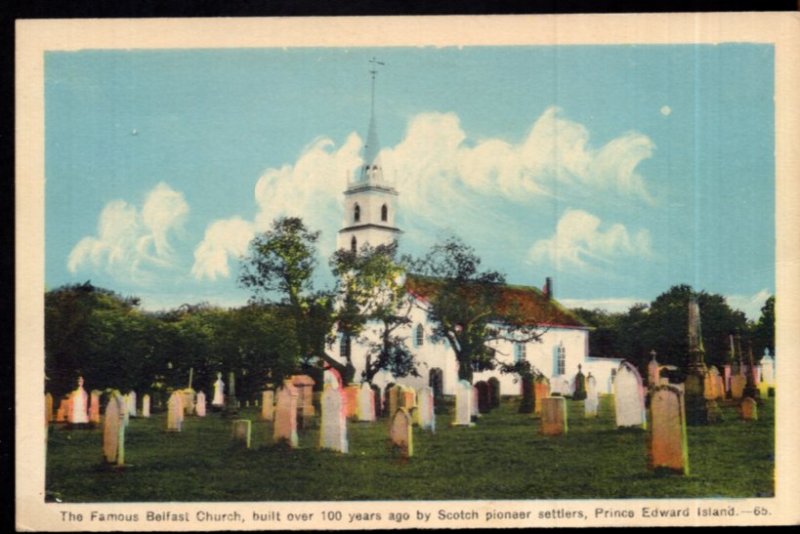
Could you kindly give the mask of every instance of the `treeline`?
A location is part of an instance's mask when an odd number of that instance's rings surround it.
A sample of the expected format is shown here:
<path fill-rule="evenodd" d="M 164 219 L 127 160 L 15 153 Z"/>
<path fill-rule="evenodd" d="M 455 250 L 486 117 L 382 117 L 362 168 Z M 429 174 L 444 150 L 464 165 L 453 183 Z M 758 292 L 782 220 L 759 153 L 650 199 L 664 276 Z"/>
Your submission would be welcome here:
<path fill-rule="evenodd" d="M 744 313 L 729 306 L 723 296 L 694 290 L 689 285 L 675 285 L 648 304 L 643 303 L 632 306 L 627 312 L 613 313 L 598 309 L 591 310 L 580 308 L 571 310 L 588 325 L 595 328 L 590 335 L 589 355 L 597 357 L 625 358 L 644 370 L 651 357 L 650 353 L 655 349 L 659 363 L 682 367 L 686 366 L 688 351 L 688 303 L 693 294 L 697 298 L 700 310 L 706 365 L 722 366 L 729 360 L 731 351 L 730 335 L 738 335 L 745 363 L 751 346 L 755 362 L 762 358 L 765 347 L 774 355 L 775 296 L 769 297 L 761 310 L 761 317 L 756 321 L 748 321 Z"/>

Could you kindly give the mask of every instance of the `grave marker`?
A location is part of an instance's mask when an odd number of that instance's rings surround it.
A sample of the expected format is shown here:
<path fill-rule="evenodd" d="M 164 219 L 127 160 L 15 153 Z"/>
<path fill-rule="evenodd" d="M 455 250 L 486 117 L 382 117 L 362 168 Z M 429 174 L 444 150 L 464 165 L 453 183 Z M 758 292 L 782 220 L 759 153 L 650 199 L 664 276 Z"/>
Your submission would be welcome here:
<path fill-rule="evenodd" d="M 742 374 L 737 374 L 731 377 L 731 398 L 735 400 L 742 400 L 744 391 L 746 384 L 746 377 Z"/>
<path fill-rule="evenodd" d="M 614 382 L 614 392 L 616 427 L 646 427 L 646 419 L 641 377 L 636 369 L 629 362 L 622 362 L 618 368 Z"/>
<path fill-rule="evenodd" d="M 244 445 L 248 450 L 251 446 L 251 421 L 247 419 L 237 419 L 232 422 L 232 438 L 235 443 Z"/>
<path fill-rule="evenodd" d="M 742 420 L 749 421 L 754 421 L 758 419 L 757 410 L 757 403 L 754 398 L 749 397 L 745 397 L 742 401 L 740 405 L 740 415 Z"/>
<path fill-rule="evenodd" d="M 501 394 L 500 387 L 500 381 L 496 377 L 492 377 L 488 379 L 487 383 L 489 387 L 489 394 L 490 400 L 489 405 L 490 409 L 498 408 L 500 405 Z"/>
<path fill-rule="evenodd" d="M 573 395 L 573 400 L 585 400 L 587 395 L 586 391 L 585 376 L 582 372 L 582 366 L 580 363 L 578 366 L 578 372 L 575 377 L 574 383 L 575 385 Z"/>
<path fill-rule="evenodd" d="M 552 436 L 565 434 L 567 431 L 567 422 L 566 399 L 563 397 L 547 397 L 542 399 L 541 430 L 542 434 Z"/>
<path fill-rule="evenodd" d="M 292 448 L 296 448 L 298 445 L 297 422 L 298 400 L 298 392 L 296 387 L 292 385 L 291 379 L 287 379 L 277 393 L 273 438 L 276 443 L 285 442 Z"/>
<path fill-rule="evenodd" d="M 195 391 L 191 388 L 186 388 L 180 391 L 183 396 L 184 415 L 188 416 L 194 414 L 196 409 L 195 402 L 196 395 Z"/>
<path fill-rule="evenodd" d="M 456 385 L 456 401 L 455 418 L 451 425 L 456 426 L 472 426 L 471 420 L 472 412 L 473 390 L 472 386 L 465 380 L 459 380 Z"/>
<path fill-rule="evenodd" d="M 137 407 L 138 401 L 137 395 L 135 391 L 131 390 L 126 396 L 128 417 L 138 417 Z"/>
<path fill-rule="evenodd" d="M 102 392 L 98 390 L 92 390 L 90 394 L 89 413 L 89 421 L 94 424 L 99 424 L 101 420 L 100 415 L 100 399 Z"/>
<path fill-rule="evenodd" d="M 183 401 L 184 397 L 182 393 L 176 390 L 172 392 L 168 401 L 167 426 L 167 432 L 181 432 L 184 415 Z"/>
<path fill-rule="evenodd" d="M 686 418 L 683 392 L 678 388 L 672 385 L 666 385 L 656 388 L 651 399 L 650 409 L 651 413 L 650 464 L 652 469 L 667 469 L 684 474 L 689 474 Z"/>
<path fill-rule="evenodd" d="M 363 382 L 358 390 L 357 401 L 357 413 L 358 421 L 365 422 L 373 422 L 376 420 L 375 405 L 375 396 L 372 388 L 369 383 Z"/>
<path fill-rule="evenodd" d="M 435 416 L 435 400 L 433 388 L 429 386 L 423 386 L 419 391 L 417 396 L 418 400 L 417 419 L 417 423 L 421 429 L 435 432 L 435 425 L 436 421 Z"/>
<path fill-rule="evenodd" d="M 361 388 L 355 384 L 351 384 L 344 388 L 343 394 L 345 403 L 344 408 L 344 413 L 347 418 L 351 418 L 356 417 L 358 410 L 358 395 Z"/>
<path fill-rule="evenodd" d="M 473 385 L 471 389 L 472 396 L 471 403 L 470 408 L 471 406 L 471 417 L 476 418 L 480 416 L 478 401 L 479 397 L 478 393 L 478 389 Z"/>
<path fill-rule="evenodd" d="M 150 416 L 151 398 L 149 394 L 145 394 L 142 398 L 142 409 L 141 413 L 143 418 L 149 418 Z"/>
<path fill-rule="evenodd" d="M 262 397 L 261 416 L 263 420 L 268 421 L 272 421 L 274 413 L 274 390 L 263 390 L 262 393 Z"/>
<path fill-rule="evenodd" d="M 205 393 L 201 391 L 196 394 L 195 412 L 198 417 L 205 417 L 207 412 L 207 401 Z"/>
<path fill-rule="evenodd" d="M 346 402 L 346 387 L 343 391 L 338 384 L 338 380 L 324 380 L 323 392 L 321 399 L 321 422 L 319 448 L 328 449 L 343 453 L 348 453 Z"/>
<path fill-rule="evenodd" d="M 78 386 L 70 395 L 70 400 L 68 416 L 68 420 L 70 424 L 85 424 L 89 422 L 88 413 L 88 395 L 86 391 L 83 387 L 84 382 L 83 377 L 79 377 L 78 382 Z"/>
<path fill-rule="evenodd" d="M 212 407 L 222 408 L 225 404 L 224 387 L 224 383 L 222 379 L 222 373 L 218 371 L 217 375 L 217 379 L 214 384 L 214 391 L 212 401 Z"/>
<path fill-rule="evenodd" d="M 402 457 L 408 458 L 413 456 L 413 431 L 411 418 L 408 412 L 405 408 L 399 408 L 392 418 L 390 428 L 390 438 L 393 446 L 398 448 Z"/>
<path fill-rule="evenodd" d="M 533 385 L 534 407 L 534 413 L 537 415 L 541 415 L 541 399 L 543 399 L 550 396 L 549 380 L 545 377 L 539 374 L 534 380 Z"/>
<path fill-rule="evenodd" d="M 587 394 L 584 405 L 585 417 L 598 417 L 599 397 L 596 378 L 590 372 L 587 377 Z"/>
<path fill-rule="evenodd" d="M 119 392 L 115 390 L 110 395 L 105 411 L 103 425 L 103 453 L 105 462 L 119 466 L 124 465 L 125 453 L 125 449 L 124 438 L 125 434 L 124 413 L 126 410 L 125 400 Z"/>
<path fill-rule="evenodd" d="M 475 389 L 477 393 L 477 404 L 479 413 L 488 413 L 490 409 L 490 395 L 488 383 L 484 381 L 478 381 L 475 385 Z"/>

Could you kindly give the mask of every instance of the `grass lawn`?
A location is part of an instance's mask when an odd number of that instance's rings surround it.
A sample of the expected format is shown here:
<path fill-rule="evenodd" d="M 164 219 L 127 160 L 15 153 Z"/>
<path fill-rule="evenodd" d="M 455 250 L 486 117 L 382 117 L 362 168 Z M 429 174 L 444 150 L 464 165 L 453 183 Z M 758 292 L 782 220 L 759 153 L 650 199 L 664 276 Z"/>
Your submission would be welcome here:
<path fill-rule="evenodd" d="M 165 413 L 146 419 L 132 419 L 126 432 L 126 468 L 118 470 L 102 466 L 102 429 L 71 430 L 53 425 L 48 438 L 46 484 L 48 499 L 66 502 L 223 501 L 525 499 L 740 497 L 772 496 L 774 491 L 774 399 L 767 399 L 759 408 L 759 421 L 741 422 L 734 407 L 723 406 L 724 422 L 713 426 L 688 428 L 690 476 L 655 474 L 647 468 L 647 432 L 615 429 L 611 397 L 603 397 L 597 419 L 584 419 L 582 401 L 569 401 L 569 434 L 549 438 L 539 434 L 539 421 L 531 415 L 516 413 L 518 399 L 504 399 L 500 408 L 482 416 L 473 428 L 450 427 L 451 415 L 438 415 L 436 434 L 414 429 L 414 457 L 406 460 L 397 457 L 387 443 L 389 425 L 385 419 L 373 424 L 348 422 L 349 455 L 317 450 L 318 429 L 310 429 L 300 436 L 300 449 L 287 450 L 272 443 L 272 424 L 260 421 L 257 408 L 242 409 L 241 417 L 253 420 L 252 450 L 232 446 L 230 439 L 231 422 L 216 414 L 186 418 L 182 433 L 165 433 Z"/>

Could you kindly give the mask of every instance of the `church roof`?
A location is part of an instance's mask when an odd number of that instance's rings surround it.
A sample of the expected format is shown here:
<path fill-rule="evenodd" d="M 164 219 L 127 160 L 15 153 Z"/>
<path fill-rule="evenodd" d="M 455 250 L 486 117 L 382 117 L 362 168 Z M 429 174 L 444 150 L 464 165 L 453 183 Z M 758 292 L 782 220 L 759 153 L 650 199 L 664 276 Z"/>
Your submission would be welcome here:
<path fill-rule="evenodd" d="M 498 308 L 498 317 L 512 313 L 518 317 L 526 324 L 553 327 L 559 327 L 589 329 L 589 327 L 554 299 L 545 295 L 539 288 L 531 286 L 515 285 L 502 285 L 497 288 L 500 292 Z M 408 275 L 406 281 L 406 287 L 409 292 L 419 299 L 428 300 L 444 283 L 443 279 L 413 275 Z"/>

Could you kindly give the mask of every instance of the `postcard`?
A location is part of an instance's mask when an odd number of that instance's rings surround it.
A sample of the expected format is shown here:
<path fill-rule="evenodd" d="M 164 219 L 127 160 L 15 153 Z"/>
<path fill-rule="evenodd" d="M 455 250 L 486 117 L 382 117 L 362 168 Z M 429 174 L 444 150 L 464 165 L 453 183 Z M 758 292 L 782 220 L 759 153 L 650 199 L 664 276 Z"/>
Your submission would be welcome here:
<path fill-rule="evenodd" d="M 798 523 L 797 387 L 797 264 L 800 17 L 795 13 L 100 20 L 21 20 L 17 25 L 16 526 L 19 531 L 258 530 L 778 525 Z"/>

